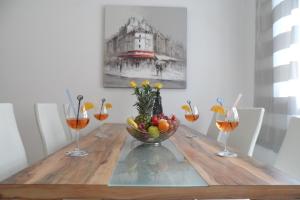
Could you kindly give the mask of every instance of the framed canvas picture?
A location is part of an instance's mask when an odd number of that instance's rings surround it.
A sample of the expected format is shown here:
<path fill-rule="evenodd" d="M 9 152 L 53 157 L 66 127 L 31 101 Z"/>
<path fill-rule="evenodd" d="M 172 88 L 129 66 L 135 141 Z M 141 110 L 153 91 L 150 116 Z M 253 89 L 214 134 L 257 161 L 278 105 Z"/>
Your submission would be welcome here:
<path fill-rule="evenodd" d="M 146 79 L 152 82 L 162 82 L 165 88 L 186 88 L 186 83 L 187 57 L 186 53 L 187 35 L 187 8 L 169 7 L 128 6 L 127 6 L 105 6 L 105 41 L 104 60 L 103 81 L 104 87 L 129 87 L 129 82 L 133 80 L 139 83 Z"/>

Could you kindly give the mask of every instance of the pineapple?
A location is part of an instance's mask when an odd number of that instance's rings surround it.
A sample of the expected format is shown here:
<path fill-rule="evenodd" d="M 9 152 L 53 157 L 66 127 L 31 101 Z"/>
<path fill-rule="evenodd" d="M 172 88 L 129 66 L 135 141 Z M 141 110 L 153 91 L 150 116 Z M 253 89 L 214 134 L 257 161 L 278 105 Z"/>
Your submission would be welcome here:
<path fill-rule="evenodd" d="M 155 97 L 155 93 L 150 86 L 151 85 L 146 84 L 141 88 L 135 88 L 135 92 L 134 93 L 137 97 L 137 102 L 133 105 L 137 108 L 139 115 L 135 118 L 135 122 L 138 124 L 144 124 L 144 125 L 146 129 L 149 125 L 151 120 L 151 116 L 153 108 Z"/>
<path fill-rule="evenodd" d="M 153 111 L 153 115 L 159 115 L 163 113 L 162 103 L 159 88 L 156 92 L 156 95 L 154 103 Z"/>

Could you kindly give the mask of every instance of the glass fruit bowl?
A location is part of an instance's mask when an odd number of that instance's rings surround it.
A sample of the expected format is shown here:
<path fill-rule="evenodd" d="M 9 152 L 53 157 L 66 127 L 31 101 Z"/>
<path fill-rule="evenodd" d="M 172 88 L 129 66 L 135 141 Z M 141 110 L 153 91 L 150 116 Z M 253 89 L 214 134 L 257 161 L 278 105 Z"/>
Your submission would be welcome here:
<path fill-rule="evenodd" d="M 136 139 L 144 143 L 159 145 L 160 145 L 161 142 L 167 139 L 173 135 L 177 130 L 179 126 L 180 122 L 176 118 L 176 121 L 172 122 L 172 124 L 167 131 L 160 131 L 157 127 L 159 126 L 150 126 L 148 129 L 148 131 L 144 130 L 142 130 L 130 124 L 127 125 L 127 130 L 131 136 L 132 136 Z"/>

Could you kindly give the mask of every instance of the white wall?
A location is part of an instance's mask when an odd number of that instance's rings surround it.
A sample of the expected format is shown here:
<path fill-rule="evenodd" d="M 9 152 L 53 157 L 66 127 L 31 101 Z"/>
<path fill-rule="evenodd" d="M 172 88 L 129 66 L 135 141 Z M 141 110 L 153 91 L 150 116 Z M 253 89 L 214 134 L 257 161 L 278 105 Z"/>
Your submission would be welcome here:
<path fill-rule="evenodd" d="M 132 115 L 133 110 L 132 105 L 135 100 L 130 89 L 115 89 L 103 88 L 102 84 L 103 40 L 103 14 L 104 4 L 171 6 L 187 7 L 188 17 L 188 50 L 187 89 L 183 90 L 164 90 L 162 94 L 165 113 L 176 113 L 184 123 L 180 107 L 189 98 L 200 107 L 200 120 L 191 126 L 205 133 L 211 118 L 210 106 L 214 103 L 217 96 L 225 97 L 226 103 L 231 104 L 239 92 L 245 94 L 241 102 L 244 107 L 253 105 L 254 55 L 255 1 L 237 0 L 115 0 L 31 0 L 24 1 L 17 0 L 0 0 L 0 102 L 10 102 L 14 103 L 17 122 L 31 163 L 43 156 L 41 142 L 34 116 L 33 104 L 37 102 L 55 102 L 60 104 L 66 101 L 64 94 L 65 88 L 69 88 L 75 93 L 83 94 L 86 99 L 96 100 L 104 96 L 112 102 L 114 107 L 109 122 L 124 122 L 127 116 Z M 93 121 L 89 129 L 93 129 L 97 124 Z"/>

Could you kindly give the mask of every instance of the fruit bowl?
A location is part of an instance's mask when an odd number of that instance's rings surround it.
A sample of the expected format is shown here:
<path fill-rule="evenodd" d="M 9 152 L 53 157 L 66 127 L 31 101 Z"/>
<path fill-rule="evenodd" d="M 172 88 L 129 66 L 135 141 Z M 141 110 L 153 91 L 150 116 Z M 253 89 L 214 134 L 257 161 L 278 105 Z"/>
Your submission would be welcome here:
<path fill-rule="evenodd" d="M 176 123 L 173 124 L 172 128 L 171 128 L 167 131 L 164 132 L 160 131 L 156 134 L 154 135 L 145 130 L 141 130 L 129 124 L 127 126 L 127 130 L 131 136 L 132 136 L 136 139 L 144 143 L 147 143 L 159 145 L 161 142 L 167 139 L 173 135 L 177 130 L 179 126 L 179 120 L 176 120 Z"/>

